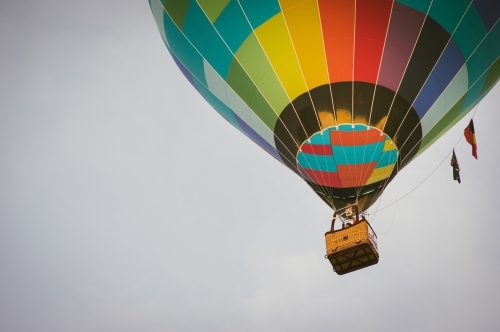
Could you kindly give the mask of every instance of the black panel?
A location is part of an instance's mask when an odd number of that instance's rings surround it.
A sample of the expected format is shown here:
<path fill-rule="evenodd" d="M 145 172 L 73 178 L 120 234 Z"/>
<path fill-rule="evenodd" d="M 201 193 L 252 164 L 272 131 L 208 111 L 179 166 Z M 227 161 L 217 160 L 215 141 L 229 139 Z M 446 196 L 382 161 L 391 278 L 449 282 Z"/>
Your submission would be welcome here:
<path fill-rule="evenodd" d="M 422 87 L 427 79 L 442 53 L 450 38 L 450 34 L 429 16 L 427 16 L 417 43 L 399 89 L 398 94 L 405 98 L 409 103 L 413 103 Z"/>
<path fill-rule="evenodd" d="M 333 109 L 332 104 L 333 100 L 332 94 L 330 90 L 330 86 L 328 84 L 313 89 L 309 92 L 314 103 L 314 106 L 317 112 L 326 111 L 332 111 Z"/>
<path fill-rule="evenodd" d="M 376 127 L 380 124 L 384 124 L 387 116 L 395 95 L 395 92 L 385 87 L 381 86 L 377 86 L 375 97 L 373 103 L 371 118 L 370 123 L 371 126 Z"/>
<path fill-rule="evenodd" d="M 375 90 L 375 85 L 368 83 L 360 82 L 356 82 L 354 86 L 354 97 L 353 101 L 354 109 L 354 116 L 355 122 L 359 122 L 367 124 L 369 123 L 372 106 L 373 95 Z"/>
<path fill-rule="evenodd" d="M 330 85 L 321 86 L 301 95 L 290 104 L 282 111 L 274 131 L 279 140 L 275 139 L 276 146 L 284 161 L 290 168 L 296 168 L 296 156 L 299 146 L 308 138 L 320 130 L 319 122 L 312 103 L 313 102 L 317 111 L 328 111 L 333 112 L 332 97 L 336 112 L 342 110 L 352 114 L 352 100 L 353 82 L 332 83 L 330 95 Z M 415 145 L 419 145 L 422 135 L 419 117 L 408 101 L 385 87 L 377 86 L 374 100 L 375 85 L 363 82 L 354 82 L 354 97 L 355 114 L 357 119 L 362 118 L 367 124 L 371 114 L 370 125 L 382 128 L 385 123 L 384 133 L 391 137 L 400 151 L 399 160 L 406 157 L 409 162 L 419 149 L 410 149 Z M 354 203 L 358 198 L 361 209 L 365 210 L 374 203 L 380 193 L 379 188 L 384 186 L 386 180 L 359 188 L 333 188 L 320 186 L 306 181 L 313 189 L 330 207 L 333 203 L 338 209 L 349 203 Z M 395 167 L 389 181 L 397 174 Z M 399 166 L 400 170 L 405 165 Z M 360 191 L 357 195 L 356 190 Z"/>
<path fill-rule="evenodd" d="M 353 86 L 352 82 L 339 82 L 341 83 L 336 83 L 331 86 L 333 96 L 335 111 L 338 118 L 338 113 L 340 110 L 349 112 L 351 114 L 350 117 L 352 117 L 352 96 Z"/>

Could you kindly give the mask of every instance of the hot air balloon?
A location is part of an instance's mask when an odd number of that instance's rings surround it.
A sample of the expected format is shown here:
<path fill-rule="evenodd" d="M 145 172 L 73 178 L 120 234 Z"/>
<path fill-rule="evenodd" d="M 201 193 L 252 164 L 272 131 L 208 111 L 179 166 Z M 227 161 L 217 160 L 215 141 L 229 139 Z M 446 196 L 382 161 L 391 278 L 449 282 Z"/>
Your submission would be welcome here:
<path fill-rule="evenodd" d="M 465 116 L 496 84 L 500 76 L 500 0 L 203 0 L 149 0 L 151 9 L 164 42 L 173 59 L 186 78 L 214 109 L 236 128 L 305 181 L 323 201 L 345 218 L 347 211 L 354 207 L 358 216 L 372 205 L 396 174 Z M 364 241 L 371 246 L 374 255 L 366 254 L 372 262 L 379 261 L 373 232 L 366 222 Z M 334 267 L 336 271 L 350 272 L 364 265 L 353 266 L 350 259 L 350 268 Z"/>

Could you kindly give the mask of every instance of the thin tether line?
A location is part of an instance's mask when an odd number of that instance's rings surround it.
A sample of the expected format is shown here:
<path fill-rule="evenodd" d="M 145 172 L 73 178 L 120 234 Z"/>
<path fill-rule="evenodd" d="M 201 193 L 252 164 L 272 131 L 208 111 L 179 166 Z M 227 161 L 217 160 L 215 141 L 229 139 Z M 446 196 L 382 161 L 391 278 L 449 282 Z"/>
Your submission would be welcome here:
<path fill-rule="evenodd" d="M 461 97 L 460 99 L 464 97 L 475 84 L 484 76 L 500 57 L 497 57 L 497 58 L 476 80 L 464 93 Z M 475 107 L 475 105 L 479 99 L 481 99 L 485 94 L 483 93 L 470 104 L 473 107 L 470 107 L 471 109 Z M 425 137 L 425 136 L 421 138 L 420 138 L 416 143 L 410 150 L 410 152 L 414 150 Z M 435 127 L 439 125 L 439 120 L 431 129 L 431 130 L 435 128 Z M 444 123 L 441 123 L 440 126 L 441 126 L 440 133 L 441 133 L 443 129 Z M 408 137 L 403 144 L 402 147 L 405 145 L 408 140 Z M 403 160 L 403 161 L 407 159 L 409 155 L 409 153 Z M 452 121 L 453 122 L 449 123 L 445 129 L 450 126 L 450 124 L 454 122 Z M 445 113 L 443 117 L 447 114 L 448 114 L 449 110 Z M 412 132 L 418 128 L 418 126 L 414 128 Z M 416 156 L 411 157 L 415 159 Z"/>
<path fill-rule="evenodd" d="M 479 47 L 484 41 L 490 32 L 493 28 L 485 35 L 485 36 L 471 54 L 464 62 L 463 66 L 458 71 L 450 82 L 445 88 L 443 91 L 444 94 L 444 92 L 450 85 L 458 75 L 463 68 L 467 66 L 467 63 L 470 59 L 475 53 Z M 474 82 L 467 90 L 462 96 L 462 97 L 466 95 L 468 92 L 481 78 L 495 63 L 498 59 L 500 57 L 496 57 L 498 58 L 494 61 L 492 63 Z M 401 148 L 405 145 L 409 138 L 418 127 L 418 123 L 408 137 L 402 145 Z M 437 103 L 439 98 L 430 106 L 429 110 Z M 435 127 L 438 123 L 436 123 L 431 129 Z M 498 23 L 498 19 L 494 25 L 494 26 Z M 417 144 L 423 139 L 422 137 Z M 413 105 L 412 103 L 412 105 L 408 111 L 409 113 L 409 111 Z M 446 115 L 449 111 L 449 110 L 444 114 Z M 412 150 L 413 150 L 415 146 L 411 149 Z M 419 125 L 421 122 L 420 120 Z M 446 103 L 446 98 L 445 101 Z M 405 117 L 406 119 L 406 114 Z"/>
<path fill-rule="evenodd" d="M 379 209 L 378 207 L 374 213 L 374 217 L 376 213 L 386 209 L 391 206 L 395 204 L 410 194 L 414 191 L 421 185 L 429 179 L 432 175 L 449 157 L 462 139 L 463 135 L 462 133 L 461 133 L 459 138 L 453 147 L 451 152 L 448 153 L 445 157 L 434 169 L 429 175 L 416 186 L 413 188 L 407 193 L 395 201 Z M 475 106 L 475 110 L 471 118 L 472 120 L 479 108 L 479 103 Z M 380 206 L 380 201 L 379 204 Z"/>

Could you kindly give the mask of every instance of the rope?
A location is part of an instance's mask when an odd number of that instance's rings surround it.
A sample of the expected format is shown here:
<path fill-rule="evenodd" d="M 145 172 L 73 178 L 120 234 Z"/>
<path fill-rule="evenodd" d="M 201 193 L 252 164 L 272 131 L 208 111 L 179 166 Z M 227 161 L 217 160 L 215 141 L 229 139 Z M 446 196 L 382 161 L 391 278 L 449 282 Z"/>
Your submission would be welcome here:
<path fill-rule="evenodd" d="M 393 225 L 394 225 L 396 217 L 397 206 L 399 191 L 399 178 L 396 177 L 396 199 L 395 203 L 396 203 L 394 211 L 393 219 L 390 226 L 388 230 L 384 232 L 379 232 L 376 234 L 386 234 L 391 230 Z M 397 170 L 398 173 L 399 171 L 399 163 L 396 164 Z"/>
<path fill-rule="evenodd" d="M 395 204 L 410 194 L 414 191 L 421 185 L 448 159 L 452 152 L 449 152 L 446 156 L 438 165 L 427 177 L 411 190 L 400 198 L 390 204 L 387 205 L 380 209 L 378 209 L 378 207 L 374 213 L 374 219 L 376 214 L 376 213 L 386 209 L 391 206 Z M 461 134 L 458 140 L 454 146 L 452 150 L 457 147 L 457 146 L 462 139 L 463 134 Z M 476 113 L 479 108 L 479 103 L 476 107 L 471 119 L 473 119 Z M 380 200 L 378 205 L 379 207 L 380 205 Z M 384 233 L 379 233 L 382 234 L 386 234 Z M 398 181 L 397 184 L 398 186 Z M 372 222 L 373 224 L 373 219 Z"/>

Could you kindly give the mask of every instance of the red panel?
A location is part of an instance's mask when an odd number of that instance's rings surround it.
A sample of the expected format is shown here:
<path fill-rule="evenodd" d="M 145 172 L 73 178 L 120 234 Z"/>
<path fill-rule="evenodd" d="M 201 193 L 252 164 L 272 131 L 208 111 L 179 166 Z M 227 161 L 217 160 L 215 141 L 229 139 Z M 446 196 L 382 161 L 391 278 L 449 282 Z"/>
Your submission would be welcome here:
<path fill-rule="evenodd" d="M 353 75 L 353 63 L 355 15 L 355 0 L 319 0 L 318 2 L 321 19 L 322 28 L 328 67 L 330 82 L 352 81 Z M 377 3 L 378 0 L 371 0 Z"/>
<path fill-rule="evenodd" d="M 333 155 L 333 151 L 331 146 L 329 145 L 319 145 L 307 144 L 303 144 L 300 150 L 304 153 L 319 155 Z"/>
<path fill-rule="evenodd" d="M 345 188 L 350 187 L 359 187 L 365 185 L 376 166 L 378 162 L 373 162 L 371 163 L 360 164 L 346 165 L 337 165 L 338 169 L 338 173 L 343 187 Z"/>
<path fill-rule="evenodd" d="M 334 145 L 349 146 L 370 144 L 380 142 L 386 139 L 384 135 L 381 136 L 379 130 L 357 131 L 350 132 L 342 131 L 337 131 L 331 130 L 330 133 L 331 144 Z"/>
<path fill-rule="evenodd" d="M 355 58 L 354 77 L 355 81 L 359 81 L 368 82 L 376 84 L 379 69 L 386 35 L 393 3 L 393 0 L 356 0 L 356 27 Z"/>
<path fill-rule="evenodd" d="M 338 173 L 330 172 L 325 172 L 308 169 L 305 169 L 310 178 L 314 180 L 317 184 L 324 186 L 330 187 L 341 188 L 342 186 Z"/>

